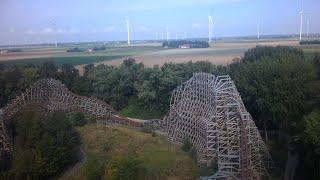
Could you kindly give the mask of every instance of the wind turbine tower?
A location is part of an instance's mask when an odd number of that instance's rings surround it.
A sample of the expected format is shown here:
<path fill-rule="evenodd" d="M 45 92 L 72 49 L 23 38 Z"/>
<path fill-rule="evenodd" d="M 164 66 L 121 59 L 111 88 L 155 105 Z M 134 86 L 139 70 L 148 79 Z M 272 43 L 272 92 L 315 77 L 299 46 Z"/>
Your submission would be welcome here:
<path fill-rule="evenodd" d="M 211 16 L 208 16 L 208 42 L 211 43 L 213 34 L 213 20 Z"/>
<path fill-rule="evenodd" d="M 259 41 L 260 37 L 260 19 L 258 20 L 257 29 L 257 38 Z"/>
<path fill-rule="evenodd" d="M 311 14 L 309 13 L 304 12 L 303 7 L 299 13 L 300 15 L 300 27 L 299 40 L 301 41 L 302 40 L 302 36 L 303 24 L 303 15 L 307 14 Z"/>
<path fill-rule="evenodd" d="M 299 39 L 301 42 L 302 38 L 302 33 L 303 19 L 303 13 L 304 15 L 303 9 L 299 12 L 300 16 L 300 32 Z"/>
<path fill-rule="evenodd" d="M 309 37 L 309 18 L 307 18 L 307 37 Z"/>
<path fill-rule="evenodd" d="M 127 43 L 129 47 L 131 45 L 130 40 L 130 21 L 128 20 L 126 20 L 127 32 Z"/>
<path fill-rule="evenodd" d="M 166 27 L 166 39 L 168 43 L 169 41 L 169 34 L 168 27 Z"/>

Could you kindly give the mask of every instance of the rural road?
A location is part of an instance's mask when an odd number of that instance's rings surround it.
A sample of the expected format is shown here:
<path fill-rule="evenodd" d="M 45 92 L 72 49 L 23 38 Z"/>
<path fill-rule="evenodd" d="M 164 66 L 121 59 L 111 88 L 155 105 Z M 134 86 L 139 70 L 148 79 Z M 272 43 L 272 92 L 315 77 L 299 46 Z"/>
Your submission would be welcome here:
<path fill-rule="evenodd" d="M 64 180 L 71 176 L 71 175 L 79 169 L 86 163 L 87 159 L 87 157 L 85 153 L 82 149 L 80 149 L 79 153 L 78 157 L 79 156 L 80 161 L 73 166 L 71 167 L 66 171 L 64 173 L 60 178 L 57 179 L 59 180 Z"/>

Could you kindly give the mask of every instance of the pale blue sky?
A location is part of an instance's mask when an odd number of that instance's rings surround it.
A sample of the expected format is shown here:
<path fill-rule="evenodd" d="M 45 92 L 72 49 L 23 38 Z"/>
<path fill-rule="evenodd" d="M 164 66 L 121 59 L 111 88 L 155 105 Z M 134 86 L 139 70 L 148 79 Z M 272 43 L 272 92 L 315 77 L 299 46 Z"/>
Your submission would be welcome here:
<path fill-rule="evenodd" d="M 81 41 L 91 41 L 126 40 L 125 20 L 130 18 L 132 31 L 132 39 L 155 39 L 157 32 L 159 39 L 165 32 L 165 27 L 169 27 L 170 36 L 174 38 L 177 31 L 178 37 L 184 37 L 185 31 L 188 37 L 207 37 L 207 18 L 209 14 L 213 16 L 215 25 L 214 32 L 214 37 L 255 35 L 257 31 L 257 23 L 260 18 L 260 34 L 297 34 L 299 29 L 299 17 L 298 12 L 301 7 L 301 0 L 163 0 L 159 1 L 143 0 L 0 0 L 0 44 L 40 43 L 56 41 L 60 42 Z M 320 33 L 320 0 L 305 0 L 302 2 L 304 10 L 312 13 L 309 17 L 309 29 L 310 33 Z M 304 22 L 306 33 L 307 16 Z"/>

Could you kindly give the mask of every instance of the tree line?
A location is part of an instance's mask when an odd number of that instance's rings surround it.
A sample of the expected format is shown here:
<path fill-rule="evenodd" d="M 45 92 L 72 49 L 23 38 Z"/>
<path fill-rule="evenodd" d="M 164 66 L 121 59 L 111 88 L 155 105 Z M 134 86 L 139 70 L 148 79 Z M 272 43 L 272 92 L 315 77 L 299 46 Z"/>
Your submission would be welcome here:
<path fill-rule="evenodd" d="M 320 40 L 303 40 L 298 43 L 301 45 L 307 45 L 320 44 Z"/>
<path fill-rule="evenodd" d="M 182 40 L 178 40 L 174 41 L 166 41 L 162 43 L 162 47 L 179 48 L 182 46 L 189 46 L 191 48 L 208 48 L 209 46 L 208 42 L 204 41 L 198 41 Z"/>

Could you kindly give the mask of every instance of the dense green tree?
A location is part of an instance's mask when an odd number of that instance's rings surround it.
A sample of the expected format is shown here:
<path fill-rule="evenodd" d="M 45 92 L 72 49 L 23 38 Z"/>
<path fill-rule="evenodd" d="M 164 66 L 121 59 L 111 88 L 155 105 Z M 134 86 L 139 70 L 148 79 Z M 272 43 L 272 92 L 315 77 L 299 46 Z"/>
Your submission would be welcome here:
<path fill-rule="evenodd" d="M 75 81 L 77 77 L 78 79 L 79 73 L 79 71 L 70 64 L 63 64 L 61 68 L 61 71 L 59 73 L 59 78 L 66 86 L 70 88 Z"/>
<path fill-rule="evenodd" d="M 307 143 L 309 143 L 315 146 L 315 152 L 319 154 L 320 155 L 320 115 L 320 110 L 315 110 L 310 113 L 303 118 L 303 123 L 301 123 L 304 127 L 304 131 L 303 136 L 299 137 L 302 139 Z"/>
<path fill-rule="evenodd" d="M 255 119 L 258 120 L 260 127 L 268 125 L 275 127 L 282 131 L 293 133 L 297 127 L 297 124 L 305 113 L 315 105 L 315 98 L 319 92 L 319 88 L 317 88 L 319 84 L 315 77 L 312 65 L 302 59 L 302 57 L 298 51 L 284 48 L 284 54 L 281 54 L 282 51 L 278 51 L 278 48 L 274 48 L 276 52 L 271 52 L 274 56 L 255 54 L 254 56 L 248 55 L 247 59 L 242 60 L 248 63 L 239 67 L 236 71 L 234 77 L 235 82 L 240 92 L 247 107 Z M 259 50 L 263 54 L 267 54 L 259 46 Z M 268 52 L 273 50 L 269 47 L 265 49 Z M 258 59 L 250 59 L 254 57 Z"/>
<path fill-rule="evenodd" d="M 315 65 L 316 73 L 317 74 L 319 81 L 320 79 L 320 57 L 319 53 L 316 53 L 313 59 L 314 67 Z"/>
<path fill-rule="evenodd" d="M 89 72 L 90 73 L 94 68 L 94 64 L 90 63 L 92 64 L 88 64 L 84 66 L 84 76 L 87 76 Z"/>
<path fill-rule="evenodd" d="M 78 144 L 78 139 L 76 134 L 64 113 L 59 112 L 49 113 L 45 113 L 40 110 L 39 107 L 35 107 L 28 109 L 28 108 L 15 115 L 13 122 L 14 132 L 14 141 L 13 168 L 8 173 L 8 177 L 16 179 L 42 179 L 52 177 L 61 173 L 64 168 L 75 161 Z"/>
<path fill-rule="evenodd" d="M 39 70 L 41 75 L 41 77 L 48 78 L 56 78 L 57 76 L 57 68 L 53 61 L 48 61 L 46 62 L 45 62 L 41 65 Z"/>
<path fill-rule="evenodd" d="M 21 89 L 25 89 L 29 87 L 40 78 L 40 75 L 37 68 L 33 67 L 29 67 L 31 68 L 25 68 L 23 71 L 23 73 L 21 79 L 19 81 L 19 85 Z"/>

